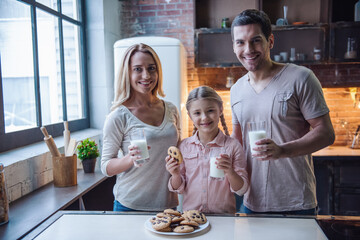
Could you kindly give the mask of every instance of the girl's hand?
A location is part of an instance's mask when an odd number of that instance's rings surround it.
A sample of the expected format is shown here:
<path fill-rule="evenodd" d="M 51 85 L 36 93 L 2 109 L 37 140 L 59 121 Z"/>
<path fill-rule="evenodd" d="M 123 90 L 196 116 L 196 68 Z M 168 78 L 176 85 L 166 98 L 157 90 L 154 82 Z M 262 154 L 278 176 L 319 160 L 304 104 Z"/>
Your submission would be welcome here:
<path fill-rule="evenodd" d="M 168 155 L 165 159 L 166 163 L 166 169 L 172 176 L 176 175 L 180 175 L 180 168 L 178 162 L 173 158 L 169 156 Z"/>
<path fill-rule="evenodd" d="M 221 154 L 220 157 L 216 158 L 217 159 L 216 164 L 217 164 L 217 168 L 220 169 L 224 170 L 225 174 L 232 173 L 233 171 L 232 162 L 230 158 L 227 154 Z"/>

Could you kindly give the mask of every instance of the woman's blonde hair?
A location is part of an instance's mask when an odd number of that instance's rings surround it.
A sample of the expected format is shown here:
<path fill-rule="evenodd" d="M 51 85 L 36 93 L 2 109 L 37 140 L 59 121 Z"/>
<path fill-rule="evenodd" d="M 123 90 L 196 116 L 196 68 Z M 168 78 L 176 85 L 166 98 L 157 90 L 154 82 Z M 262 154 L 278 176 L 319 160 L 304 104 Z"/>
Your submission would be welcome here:
<path fill-rule="evenodd" d="M 165 97 L 162 86 L 163 80 L 161 63 L 159 58 L 155 51 L 149 46 L 140 42 L 139 44 L 135 44 L 129 47 L 124 54 L 120 62 L 119 69 L 115 78 L 114 90 L 115 92 L 114 96 L 114 100 L 111 107 L 111 111 L 115 110 L 118 107 L 130 98 L 130 61 L 132 56 L 137 52 L 141 52 L 150 54 L 153 58 L 155 62 L 158 75 L 158 80 L 156 85 L 152 92 L 153 95 L 158 96 Z"/>
<path fill-rule="evenodd" d="M 203 99 L 211 100 L 217 102 L 221 110 L 222 108 L 223 110 L 223 102 L 221 98 L 218 94 L 213 88 L 206 86 L 201 86 L 194 89 L 189 93 L 186 104 L 186 108 L 189 113 L 191 103 L 196 100 Z M 225 119 L 223 113 L 220 116 L 221 123 L 225 134 L 229 136 L 229 134 Z M 194 124 L 193 135 L 196 133 L 197 129 Z"/>

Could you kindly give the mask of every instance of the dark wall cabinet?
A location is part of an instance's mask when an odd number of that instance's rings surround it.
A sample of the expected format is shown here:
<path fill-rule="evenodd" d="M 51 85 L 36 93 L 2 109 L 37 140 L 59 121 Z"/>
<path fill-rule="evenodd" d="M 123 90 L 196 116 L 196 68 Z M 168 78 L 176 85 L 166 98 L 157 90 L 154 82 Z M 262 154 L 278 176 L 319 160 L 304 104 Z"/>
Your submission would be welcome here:
<path fill-rule="evenodd" d="M 113 209 L 114 198 L 113 193 L 113 187 L 116 182 L 116 176 L 108 178 L 101 183 L 99 185 L 92 189 L 82 196 L 82 198 L 75 201 L 70 205 L 63 210 L 76 210 L 99 211 L 112 211 Z"/>
<path fill-rule="evenodd" d="M 317 196 L 319 207 L 319 214 L 324 215 L 353 215 L 360 216 L 360 156 L 342 157 L 320 157 L 314 156 L 314 166 L 317 183 Z"/>

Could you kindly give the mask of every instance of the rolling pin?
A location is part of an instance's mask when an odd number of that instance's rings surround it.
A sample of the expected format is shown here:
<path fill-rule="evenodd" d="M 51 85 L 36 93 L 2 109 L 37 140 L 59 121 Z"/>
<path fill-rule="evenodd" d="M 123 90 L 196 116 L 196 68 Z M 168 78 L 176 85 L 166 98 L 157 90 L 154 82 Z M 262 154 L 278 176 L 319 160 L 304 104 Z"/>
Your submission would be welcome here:
<path fill-rule="evenodd" d="M 68 148 L 70 140 L 70 132 L 68 128 L 68 123 L 66 120 L 64 123 L 64 129 L 63 133 L 64 141 L 64 153 L 67 153 Z"/>
<path fill-rule="evenodd" d="M 61 155 L 54 141 L 54 140 L 51 135 L 49 135 L 45 127 L 41 127 L 40 129 L 44 135 L 44 140 L 48 147 L 52 156 L 55 157 L 61 157 Z"/>

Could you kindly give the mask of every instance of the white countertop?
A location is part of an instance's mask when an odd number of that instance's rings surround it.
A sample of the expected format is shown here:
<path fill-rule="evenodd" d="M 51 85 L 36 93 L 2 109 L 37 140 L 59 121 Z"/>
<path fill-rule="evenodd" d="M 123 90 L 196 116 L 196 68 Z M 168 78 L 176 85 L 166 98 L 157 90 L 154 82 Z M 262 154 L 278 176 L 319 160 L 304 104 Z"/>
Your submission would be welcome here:
<path fill-rule="evenodd" d="M 145 224 L 152 215 L 102 214 L 89 214 L 73 213 L 67 214 L 65 213 L 47 227 L 35 238 L 36 240 L 49 239 L 55 240 L 59 239 L 63 240 L 72 239 L 85 239 L 89 240 L 94 239 L 132 239 L 187 239 L 191 238 L 208 240 L 211 239 L 262 239 L 290 239 L 294 240 L 313 239 L 327 239 L 325 235 L 314 218 L 281 218 L 259 217 L 219 216 L 207 216 L 210 226 L 202 231 L 192 234 L 184 236 L 171 236 L 154 233 L 146 229 Z"/>
<path fill-rule="evenodd" d="M 360 156 L 360 149 L 353 149 L 349 147 L 345 146 L 330 146 L 316 152 L 311 155 L 316 156 Z"/>

